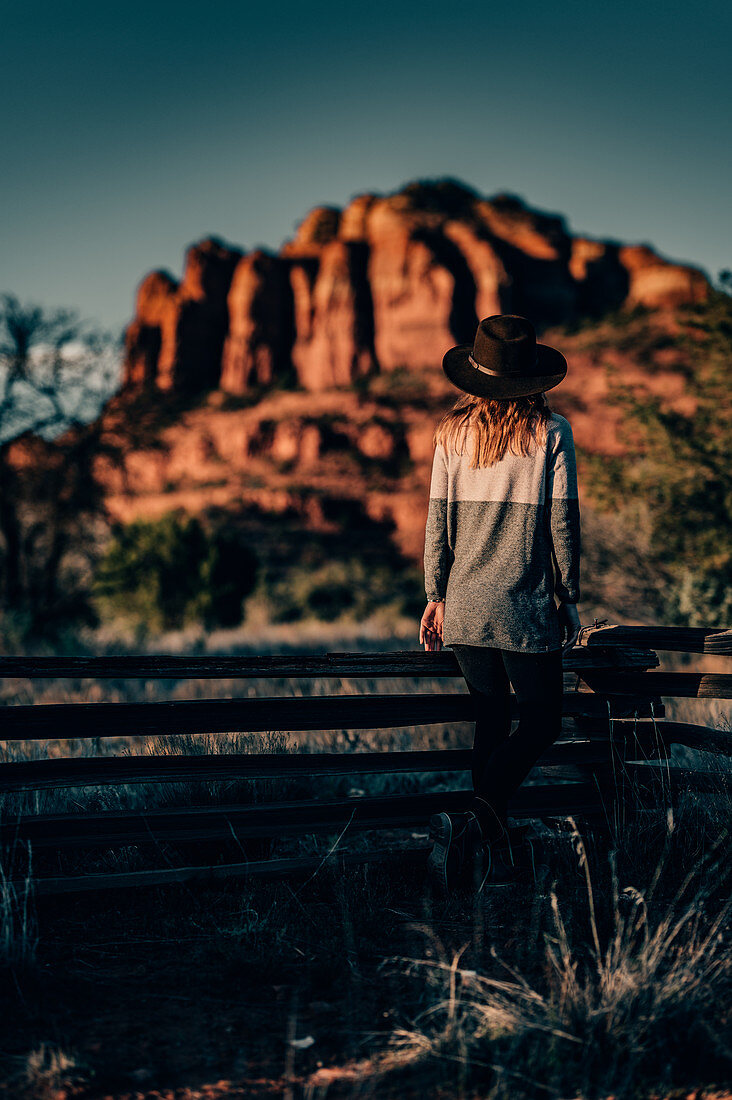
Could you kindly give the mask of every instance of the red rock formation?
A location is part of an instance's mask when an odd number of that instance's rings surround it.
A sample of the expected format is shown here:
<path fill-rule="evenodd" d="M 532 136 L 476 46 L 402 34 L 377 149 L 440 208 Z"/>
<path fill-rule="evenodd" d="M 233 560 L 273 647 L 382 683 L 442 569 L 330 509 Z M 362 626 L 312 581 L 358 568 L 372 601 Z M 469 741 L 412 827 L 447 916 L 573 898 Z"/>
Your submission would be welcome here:
<path fill-rule="evenodd" d="M 474 309 L 478 319 L 509 311 L 510 307 L 512 281 L 504 265 L 491 243 L 477 232 L 475 227 L 460 221 L 448 221 L 444 227 L 445 236 L 454 243 L 465 258 L 475 285 Z"/>
<path fill-rule="evenodd" d="M 409 209 L 391 199 L 382 199 L 373 204 L 367 215 L 367 229 L 370 254 L 368 273 L 373 304 L 375 353 L 380 369 L 439 367 L 443 353 L 456 342 L 450 320 L 456 291 L 456 276 L 438 257 L 435 245 L 439 231 L 420 225 Z M 463 331 L 457 339 L 467 335 Z"/>
<path fill-rule="evenodd" d="M 341 213 L 337 208 L 324 206 L 314 208 L 303 220 L 299 225 L 293 240 L 285 244 L 281 250 L 281 255 L 287 257 L 302 257 L 317 256 L 325 245 L 336 239 L 339 229 Z"/>
<path fill-rule="evenodd" d="M 383 424 L 375 422 L 363 428 L 358 437 L 358 448 L 366 457 L 378 460 L 385 460 L 393 457 L 396 449 L 396 440 L 393 432 Z"/>
<path fill-rule="evenodd" d="M 645 246 L 622 246 L 614 242 L 571 237 L 563 218 L 530 209 L 520 198 L 502 193 L 487 200 L 453 180 L 411 184 L 387 198 L 366 194 L 354 198 L 343 212 L 333 207 L 315 207 L 276 257 L 260 250 L 246 257 L 211 238 L 189 249 L 181 285 L 163 272 L 153 272 L 139 287 L 135 317 L 126 334 L 126 388 L 152 387 L 170 391 L 208 390 L 218 386 L 232 394 L 290 379 L 311 392 L 349 385 L 373 371 L 438 369 L 445 350 L 455 343 L 472 341 L 478 318 L 510 311 L 531 317 L 540 333 L 545 326 L 640 303 L 653 308 L 703 300 L 711 290 L 705 275 L 695 268 L 668 262 Z"/>
<path fill-rule="evenodd" d="M 620 261 L 629 274 L 628 305 L 641 304 L 650 308 L 671 307 L 686 303 L 704 301 L 709 294 L 709 283 L 702 271 L 692 266 L 671 263 L 663 259 L 647 246 L 637 245 L 622 247 L 619 251 Z"/>
<path fill-rule="evenodd" d="M 288 279 L 287 263 L 260 249 L 242 258 L 236 267 L 227 299 L 229 318 L 229 327 L 223 353 L 220 386 L 223 391 L 233 394 L 244 394 L 251 385 L 266 386 L 289 371 L 290 352 L 293 339 L 292 294 Z"/>
<path fill-rule="evenodd" d="M 365 241 L 367 236 L 366 228 L 368 212 L 377 200 L 377 196 L 368 193 L 355 197 L 344 210 L 341 217 L 339 232 L 340 239 L 350 241 Z"/>
<path fill-rule="evenodd" d="M 137 390 L 157 387 L 160 362 L 170 362 L 174 357 L 176 324 L 178 312 L 177 293 L 178 285 L 172 277 L 163 271 L 154 271 L 144 278 L 138 288 L 135 319 L 128 328 L 125 335 L 126 361 L 125 382 L 127 386 Z"/>
<path fill-rule="evenodd" d="M 165 272 L 156 272 L 144 279 L 138 291 L 138 308 L 136 317 L 126 334 L 126 358 L 125 385 L 132 388 L 153 384 L 158 390 L 182 392 L 215 388 L 219 383 L 223 346 L 228 326 L 228 312 L 226 300 L 234 270 L 242 253 L 228 248 L 215 238 L 208 238 L 187 249 L 183 279 L 178 286 Z"/>
<path fill-rule="evenodd" d="M 550 261 L 562 260 L 566 255 L 569 242 L 569 236 L 564 220 L 560 217 L 531 210 L 519 197 L 500 193 L 489 200 L 476 202 L 476 213 L 494 237 L 505 242 L 532 259 Z"/>
<path fill-rule="evenodd" d="M 215 388 L 220 380 L 222 351 L 228 327 L 227 297 L 235 268 L 241 257 L 241 251 L 229 249 L 216 239 L 207 239 L 188 249 L 183 280 L 179 289 L 180 311 L 178 321 L 175 359 L 166 366 L 165 373 L 161 369 L 160 388 L 186 391 Z"/>
<path fill-rule="evenodd" d="M 612 243 L 576 237 L 572 242 L 568 269 L 578 288 L 578 309 L 580 314 L 598 315 L 611 309 L 620 307 L 627 299 L 629 286 L 629 275 L 625 266 L 621 263 L 618 246 Z"/>
<path fill-rule="evenodd" d="M 335 240 L 323 247 L 317 271 L 295 264 L 292 270 L 292 286 L 296 304 L 296 340 L 292 350 L 292 359 L 300 385 L 309 390 L 322 390 L 334 386 L 346 386 L 374 369 L 374 357 L 369 285 L 367 275 L 367 250 L 362 243 Z"/>
<path fill-rule="evenodd" d="M 492 199 L 476 203 L 476 213 L 511 280 L 510 300 L 506 305 L 506 311 L 531 317 L 537 327 L 573 318 L 578 312 L 578 291 L 568 267 L 572 241 L 562 218 L 530 210 L 519 198 L 509 195 L 496 195 Z"/>

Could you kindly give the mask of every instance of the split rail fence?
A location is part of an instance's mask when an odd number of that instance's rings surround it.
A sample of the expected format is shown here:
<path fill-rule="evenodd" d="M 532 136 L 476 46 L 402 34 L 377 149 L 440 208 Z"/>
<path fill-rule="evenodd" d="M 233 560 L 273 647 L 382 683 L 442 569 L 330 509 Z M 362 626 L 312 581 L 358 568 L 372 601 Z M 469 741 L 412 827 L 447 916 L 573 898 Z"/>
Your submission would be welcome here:
<path fill-rule="evenodd" d="M 276 876 L 317 871 L 325 857 L 248 858 L 247 846 L 256 854 L 264 841 L 296 836 L 352 834 L 360 830 L 388 830 L 391 853 L 405 853 L 403 830 L 423 829 L 435 810 L 462 810 L 469 802 L 469 748 L 401 751 L 116 755 L 32 759 L 0 763 L 0 848 L 23 846 L 61 871 L 36 878 L 35 891 L 42 895 L 242 876 Z M 569 815 L 607 826 L 628 813 L 641 813 L 660 785 L 670 801 L 688 791 L 712 793 L 729 780 L 730 771 L 671 767 L 668 757 L 672 743 L 732 757 L 732 733 L 699 725 L 665 720 L 663 698 L 732 699 L 732 674 L 659 671 L 656 649 L 732 656 L 732 630 L 602 626 L 584 628 L 576 647 L 565 656 L 563 735 L 539 761 L 542 780 L 524 784 L 508 806 L 511 818 L 549 821 Z M 426 693 L 232 698 L 188 701 L 13 704 L 0 708 L 0 742 L 198 734 L 390 729 L 475 720 L 473 697 L 460 689 Z M 328 653 L 321 655 L 220 656 L 0 657 L 0 678 L 62 678 L 103 680 L 441 677 L 463 680 L 453 652 Z M 45 813 L 12 812 L 14 792 L 38 792 L 53 789 L 209 781 L 286 780 L 307 777 L 394 775 L 399 773 L 452 775 L 460 784 L 438 792 L 228 803 L 163 808 Z M 147 852 L 164 849 L 166 867 L 78 875 L 62 871 L 61 856 L 77 848 L 95 855 L 131 845 Z M 239 860 L 176 866 L 172 854 L 230 846 L 233 837 L 240 855 Z M 340 846 L 328 857 L 344 865 L 385 858 L 384 850 L 346 851 Z"/>

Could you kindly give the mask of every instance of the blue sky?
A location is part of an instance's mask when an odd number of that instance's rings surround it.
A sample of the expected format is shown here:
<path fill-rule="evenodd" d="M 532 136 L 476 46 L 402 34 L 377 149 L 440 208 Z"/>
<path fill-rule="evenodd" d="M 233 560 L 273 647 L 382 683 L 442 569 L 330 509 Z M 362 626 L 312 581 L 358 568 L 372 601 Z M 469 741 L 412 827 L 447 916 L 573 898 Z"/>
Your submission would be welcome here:
<path fill-rule="evenodd" d="M 732 171 L 729 59 L 732 42 L 732 7 L 718 0 L 689 3 L 504 3 L 311 2 L 98 4 L 84 0 L 55 4 L 27 1 L 4 14 L 0 67 L 3 166 L 0 175 L 0 289 L 51 306 L 71 306 L 102 326 L 116 329 L 130 318 L 136 284 L 149 269 L 163 266 L 179 276 L 185 246 L 210 232 L 243 247 L 279 247 L 312 205 L 343 204 L 362 191 L 388 192 L 415 178 L 457 176 L 486 195 L 509 190 L 541 209 L 566 215 L 571 231 L 654 245 L 664 256 L 696 263 L 713 276 L 732 263 L 729 200 Z"/>

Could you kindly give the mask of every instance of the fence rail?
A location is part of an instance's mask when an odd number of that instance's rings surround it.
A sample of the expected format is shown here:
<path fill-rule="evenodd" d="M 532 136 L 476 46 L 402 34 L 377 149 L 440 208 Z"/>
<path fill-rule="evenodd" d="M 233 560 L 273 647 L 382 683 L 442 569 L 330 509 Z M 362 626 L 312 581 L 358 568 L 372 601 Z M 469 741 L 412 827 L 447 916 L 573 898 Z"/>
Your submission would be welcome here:
<path fill-rule="evenodd" d="M 249 783 L 264 780 L 283 783 L 283 792 L 312 777 L 412 776 L 450 775 L 464 783 L 471 764 L 468 748 L 399 751 L 100 755 L 0 762 L 0 846 L 9 851 L 28 845 L 55 870 L 68 853 L 136 846 L 148 858 L 156 846 L 164 845 L 167 868 L 82 875 L 45 874 L 36 882 L 39 895 L 233 876 L 312 872 L 318 857 L 272 858 L 189 866 L 191 844 L 207 855 L 211 845 L 261 852 L 261 842 L 302 835 L 423 828 L 435 809 L 461 810 L 472 796 L 464 785 L 439 792 L 338 797 L 257 802 Z M 522 786 L 509 806 L 512 819 L 555 819 L 569 814 L 607 823 L 621 799 L 624 813 L 638 812 L 661 790 L 670 803 L 689 791 L 699 796 L 729 792 L 729 769 L 696 771 L 670 766 L 668 756 L 674 743 L 714 753 L 720 758 L 732 757 L 732 733 L 699 725 L 664 720 L 664 698 L 732 699 L 732 674 L 658 671 L 657 649 L 732 655 L 732 631 L 605 626 L 584 629 L 574 650 L 564 657 L 563 735 L 539 761 L 542 779 Z M 0 708 L 0 740 L 5 743 L 207 734 L 400 729 L 475 720 L 475 698 L 450 686 L 445 691 L 248 697 L 163 702 L 12 704 Z M 452 651 L 429 652 L 345 653 L 208 657 L 148 656 L 0 657 L 0 678 L 213 680 L 327 678 L 463 677 Z M 195 793 L 200 783 L 225 783 L 230 800 L 182 807 L 49 813 L 27 811 L 54 789 L 94 787 L 138 790 L 146 785 L 178 783 Z M 363 860 L 362 853 L 338 853 L 343 866 Z"/>
<path fill-rule="evenodd" d="M 153 809 L 144 813 L 108 811 L 94 813 L 26 816 L 15 822 L 18 835 L 38 848 L 96 847 L 155 844 L 172 840 L 180 842 L 264 838 L 338 831 L 346 827 L 352 830 L 425 825 L 430 815 L 442 809 L 457 810 L 468 808 L 473 790 L 461 789 L 448 792 L 338 799 L 317 799 L 259 804 Z M 544 783 L 521 788 L 509 803 L 509 816 L 516 818 L 602 812 L 610 792 L 596 779 L 574 783 L 564 769 L 558 768 L 556 778 L 565 781 Z M 729 780 L 715 772 L 698 772 L 645 763 L 625 763 L 625 777 L 637 786 L 662 785 L 672 792 L 682 783 L 686 790 L 703 792 L 728 790 Z"/>
<path fill-rule="evenodd" d="M 433 693 L 421 694 L 376 694 L 228 699 L 141 703 L 86 703 L 15 705 L 4 708 L 0 718 L 0 740 L 39 740 L 162 735 L 194 735 L 204 733 L 300 732 L 348 729 L 383 729 L 474 720 L 474 702 L 467 693 Z M 632 713 L 643 717 L 662 713 L 660 697 L 650 696 L 629 701 L 624 690 L 617 693 L 565 692 L 563 710 L 566 716 L 622 717 Z M 513 716 L 517 706 L 512 698 Z"/>
<path fill-rule="evenodd" d="M 183 679 L 227 679 L 312 677 L 397 677 L 438 676 L 463 677 L 453 651 L 444 649 L 436 653 L 416 650 L 381 653 L 359 653 L 337 652 L 318 654 L 230 656 L 125 655 L 117 656 L 0 656 L 0 678 Z M 607 667 L 649 667 L 659 663 L 654 651 L 646 646 L 633 647 L 627 643 L 620 655 L 613 647 L 604 652 L 586 652 L 578 647 L 564 657 L 564 667 L 568 670 Z"/>
<path fill-rule="evenodd" d="M 732 629 L 718 630 L 703 628 L 657 627 L 613 625 L 583 628 L 578 639 L 578 646 L 597 648 L 632 645 L 646 646 L 652 649 L 727 656 L 732 655 Z"/>

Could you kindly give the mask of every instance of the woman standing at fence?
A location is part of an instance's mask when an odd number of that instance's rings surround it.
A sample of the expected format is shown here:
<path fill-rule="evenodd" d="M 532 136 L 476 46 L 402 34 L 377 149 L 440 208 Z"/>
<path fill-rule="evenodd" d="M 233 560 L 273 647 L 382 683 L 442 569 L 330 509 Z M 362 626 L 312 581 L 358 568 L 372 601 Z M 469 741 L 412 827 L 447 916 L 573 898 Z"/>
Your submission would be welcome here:
<path fill-rule="evenodd" d="M 424 565 L 427 606 L 420 624 L 420 641 L 428 650 L 451 646 L 475 701 L 476 723 L 472 756 L 473 804 L 464 814 L 437 813 L 429 822 L 433 846 L 428 863 L 433 884 L 444 892 L 468 871 L 478 872 L 480 882 L 511 880 L 507 826 L 507 803 L 543 752 L 560 736 L 562 706 L 562 652 L 574 645 L 578 635 L 580 528 L 573 435 L 568 420 L 550 410 L 544 392 L 559 384 L 566 375 L 567 361 L 557 349 L 537 342 L 532 322 L 517 315 L 495 315 L 480 322 L 473 345 L 460 345 L 445 353 L 442 370 L 463 395 L 437 425 L 425 538 Z M 517 700 L 519 724 L 511 735 L 510 686 Z"/>

